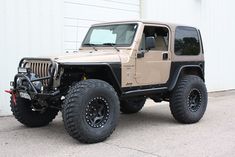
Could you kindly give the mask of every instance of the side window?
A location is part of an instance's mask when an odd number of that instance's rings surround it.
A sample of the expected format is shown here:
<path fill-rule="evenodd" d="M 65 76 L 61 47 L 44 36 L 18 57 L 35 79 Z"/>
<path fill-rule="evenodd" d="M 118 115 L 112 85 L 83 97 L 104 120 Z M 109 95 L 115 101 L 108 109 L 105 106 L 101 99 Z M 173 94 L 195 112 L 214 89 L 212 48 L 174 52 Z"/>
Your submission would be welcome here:
<path fill-rule="evenodd" d="M 196 29 L 191 27 L 177 27 L 176 30 L 175 35 L 175 39 L 174 50 L 176 55 L 198 55 L 200 52 L 200 43 L 198 33 Z"/>
<path fill-rule="evenodd" d="M 145 50 L 145 39 L 146 37 L 150 37 L 151 36 L 155 38 L 156 46 L 156 47 L 150 50 L 161 51 L 166 51 L 168 50 L 169 40 L 169 32 L 167 28 L 163 27 L 146 26 L 145 25 L 144 31 L 143 33 L 141 42 L 140 47 L 139 49 L 141 50 Z"/>

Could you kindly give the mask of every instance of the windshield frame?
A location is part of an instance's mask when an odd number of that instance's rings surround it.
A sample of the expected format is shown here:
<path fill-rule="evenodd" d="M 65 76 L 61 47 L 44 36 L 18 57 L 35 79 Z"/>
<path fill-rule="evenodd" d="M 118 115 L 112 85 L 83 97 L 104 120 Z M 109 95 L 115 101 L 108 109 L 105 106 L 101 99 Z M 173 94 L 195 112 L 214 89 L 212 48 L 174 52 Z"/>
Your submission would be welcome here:
<path fill-rule="evenodd" d="M 133 24 L 137 25 L 137 27 L 134 34 L 131 42 L 129 43 L 131 44 L 117 44 L 117 46 L 114 42 L 115 47 L 131 47 L 133 44 L 136 37 L 137 32 L 139 28 L 139 23 L 138 23 L 132 22 L 134 23 L 113 23 L 109 24 L 95 25 L 91 26 L 87 32 L 85 36 L 81 45 L 83 47 L 93 47 L 90 45 L 85 45 L 89 43 L 85 43 L 85 39 L 87 38 L 89 34 L 92 29 L 98 27 L 96 28 L 108 26 L 123 25 L 129 25 Z M 108 45 L 99 44 L 95 44 L 92 46 L 99 47 L 112 47 L 114 46 Z"/>

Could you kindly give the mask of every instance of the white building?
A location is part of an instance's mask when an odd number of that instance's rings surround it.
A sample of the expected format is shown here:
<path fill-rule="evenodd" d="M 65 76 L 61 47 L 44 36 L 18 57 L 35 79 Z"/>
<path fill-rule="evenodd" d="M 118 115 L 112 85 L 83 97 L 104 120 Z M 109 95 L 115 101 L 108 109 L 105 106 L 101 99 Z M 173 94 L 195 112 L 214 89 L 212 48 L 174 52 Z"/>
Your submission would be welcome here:
<path fill-rule="evenodd" d="M 9 89 L 9 83 L 14 77 L 19 60 L 25 56 L 43 56 L 55 54 L 60 54 L 68 52 L 72 53 L 77 51 L 82 40 L 87 30 L 91 24 L 99 22 L 132 19 L 139 19 L 139 18 L 185 24 L 198 27 L 201 31 L 204 43 L 204 47 L 206 59 L 206 83 L 209 91 L 235 89 L 235 72 L 232 71 L 235 66 L 233 47 L 233 38 L 235 35 L 235 12 L 234 8 L 235 4 L 234 0 L 176 0 L 89 0 L 0 0 L 0 56 L 1 60 L 0 65 L 1 76 L 0 87 L 0 115 L 5 115 L 10 114 L 9 99 L 9 95 L 3 93 L 4 89 Z"/>

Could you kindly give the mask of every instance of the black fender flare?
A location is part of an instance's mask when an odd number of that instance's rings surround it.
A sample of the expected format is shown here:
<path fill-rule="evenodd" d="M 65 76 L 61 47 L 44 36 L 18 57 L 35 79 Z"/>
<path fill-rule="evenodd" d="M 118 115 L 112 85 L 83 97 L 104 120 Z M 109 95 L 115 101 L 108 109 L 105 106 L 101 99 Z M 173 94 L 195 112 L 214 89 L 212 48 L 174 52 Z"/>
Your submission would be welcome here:
<path fill-rule="evenodd" d="M 199 70 L 200 74 L 200 76 L 203 80 L 204 81 L 205 81 L 204 74 L 203 66 L 199 64 L 200 65 L 185 65 L 181 66 L 175 70 L 174 74 L 171 76 L 169 76 L 173 79 L 168 83 L 168 90 L 171 91 L 173 90 L 176 84 L 179 79 L 181 74 L 187 69 L 194 69 Z"/>
<path fill-rule="evenodd" d="M 111 75 L 113 79 L 112 80 L 113 86 L 118 94 L 120 95 L 122 93 L 121 84 L 121 63 L 119 62 L 105 62 L 89 63 L 90 62 L 86 63 L 80 63 L 82 62 L 78 63 L 66 62 L 64 63 L 59 63 L 62 67 L 67 66 L 81 66 L 85 68 L 86 67 L 90 67 L 88 68 L 94 67 L 96 68 L 101 67 L 105 69 L 106 68 Z M 109 84 L 111 83 L 109 82 L 108 82 Z"/>

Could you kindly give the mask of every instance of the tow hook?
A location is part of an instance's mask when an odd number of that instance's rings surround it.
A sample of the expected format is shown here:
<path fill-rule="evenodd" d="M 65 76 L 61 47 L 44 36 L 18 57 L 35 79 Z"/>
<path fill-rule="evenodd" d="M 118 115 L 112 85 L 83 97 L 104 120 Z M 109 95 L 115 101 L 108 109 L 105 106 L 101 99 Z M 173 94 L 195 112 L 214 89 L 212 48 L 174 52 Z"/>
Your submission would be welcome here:
<path fill-rule="evenodd" d="M 12 99 L 15 106 L 16 104 L 16 93 L 12 90 L 5 90 L 5 92 L 11 94 L 12 95 Z"/>

